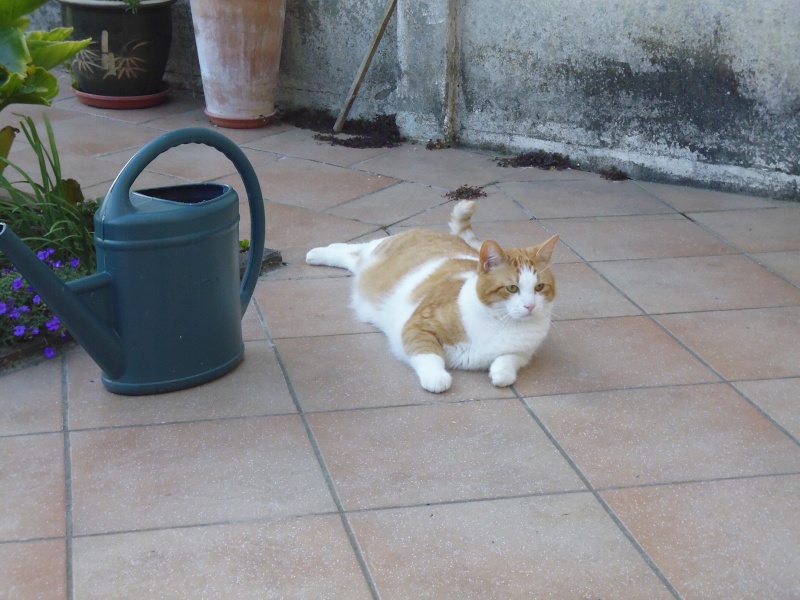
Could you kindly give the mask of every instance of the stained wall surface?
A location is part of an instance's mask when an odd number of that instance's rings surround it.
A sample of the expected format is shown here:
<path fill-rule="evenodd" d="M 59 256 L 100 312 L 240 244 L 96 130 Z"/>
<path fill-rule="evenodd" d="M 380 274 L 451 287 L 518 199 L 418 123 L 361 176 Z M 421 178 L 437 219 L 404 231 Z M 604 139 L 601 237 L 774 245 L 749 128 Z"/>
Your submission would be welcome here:
<path fill-rule="evenodd" d="M 686 183 L 788 199 L 800 198 L 800 0 L 560 0 L 400 0 L 353 107 L 351 117 L 394 112 L 405 135 L 419 141 L 444 136 L 464 145 L 514 152 L 541 150 L 565 153 L 589 169 L 614 165 L 641 179 Z M 278 108 L 319 108 L 339 112 L 385 7 L 385 0 L 287 0 Z M 177 87 L 201 91 L 188 0 L 175 1 L 175 34 L 167 78 Z"/>

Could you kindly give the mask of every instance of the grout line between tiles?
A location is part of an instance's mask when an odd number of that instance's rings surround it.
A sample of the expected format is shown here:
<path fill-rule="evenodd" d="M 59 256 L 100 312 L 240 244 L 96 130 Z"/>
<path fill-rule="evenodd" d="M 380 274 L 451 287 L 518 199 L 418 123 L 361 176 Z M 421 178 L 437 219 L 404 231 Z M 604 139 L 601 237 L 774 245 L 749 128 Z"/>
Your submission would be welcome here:
<path fill-rule="evenodd" d="M 609 517 L 641 557 L 676 600 L 682 600 L 681 595 L 630 531 L 594 487 L 566 450 L 558 441 L 535 412 L 518 392 L 512 387 L 518 400 L 570 466 Z"/>
<path fill-rule="evenodd" d="M 367 563 L 362 549 L 348 518 L 331 473 L 315 435 L 306 415 L 300 403 L 293 385 L 287 368 L 268 330 L 265 318 L 257 301 L 253 299 L 253 305 L 269 342 L 272 347 L 278 364 L 297 412 L 300 417 L 316 458 L 321 469 L 325 482 L 336 508 L 344 529 L 371 594 L 374 600 L 380 600 L 380 595 Z"/>
<path fill-rule="evenodd" d="M 61 355 L 61 386 L 62 408 L 62 419 L 64 462 L 65 504 L 65 540 L 66 600 L 72 600 L 74 596 L 73 551 L 73 493 L 71 477 L 71 435 L 69 427 L 69 398 L 67 353 Z"/>
<path fill-rule="evenodd" d="M 786 471 L 788 472 L 770 473 L 765 473 L 746 475 L 722 477 L 713 478 L 680 480 L 664 482 L 656 482 L 633 485 L 623 485 L 598 488 L 598 493 L 609 491 L 625 490 L 647 488 L 654 488 L 671 486 L 709 484 L 732 481 L 744 481 L 769 478 L 786 477 L 794 477 L 800 475 L 800 471 Z"/>
<path fill-rule="evenodd" d="M 108 536 L 179 530 L 198 529 L 224 526 L 258 524 L 293 520 L 316 517 L 338 516 L 336 511 L 325 511 L 296 514 L 292 514 L 270 517 L 258 517 L 205 522 L 178 524 L 171 524 L 160 526 L 143 527 L 136 529 L 123 529 L 74 534 L 74 538 L 82 539 L 89 538 L 100 538 Z"/>

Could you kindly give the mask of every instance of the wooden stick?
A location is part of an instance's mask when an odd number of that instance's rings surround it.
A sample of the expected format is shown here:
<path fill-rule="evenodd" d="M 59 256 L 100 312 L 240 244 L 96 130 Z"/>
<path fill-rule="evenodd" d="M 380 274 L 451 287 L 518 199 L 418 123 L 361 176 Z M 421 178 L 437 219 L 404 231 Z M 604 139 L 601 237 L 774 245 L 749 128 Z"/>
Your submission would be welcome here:
<path fill-rule="evenodd" d="M 333 127 L 334 132 L 339 133 L 342 131 L 346 118 L 353 104 L 358 91 L 364 80 L 370 64 L 377 50 L 379 43 L 383 36 L 388 25 L 388 23 L 396 7 L 397 0 L 389 0 L 386 7 L 382 20 L 378 29 L 375 33 L 368 51 L 365 55 L 349 91 L 347 99 Z"/>

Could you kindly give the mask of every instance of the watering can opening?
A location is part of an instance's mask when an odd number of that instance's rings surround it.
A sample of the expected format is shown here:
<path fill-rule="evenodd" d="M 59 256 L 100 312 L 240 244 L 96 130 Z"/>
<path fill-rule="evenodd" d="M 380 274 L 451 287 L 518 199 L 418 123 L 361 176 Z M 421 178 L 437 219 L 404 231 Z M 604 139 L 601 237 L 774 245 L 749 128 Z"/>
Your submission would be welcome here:
<path fill-rule="evenodd" d="M 209 183 L 207 184 L 193 184 L 137 190 L 138 194 L 151 198 L 187 204 L 198 204 L 218 198 L 227 192 L 230 187 L 220 184 Z"/>

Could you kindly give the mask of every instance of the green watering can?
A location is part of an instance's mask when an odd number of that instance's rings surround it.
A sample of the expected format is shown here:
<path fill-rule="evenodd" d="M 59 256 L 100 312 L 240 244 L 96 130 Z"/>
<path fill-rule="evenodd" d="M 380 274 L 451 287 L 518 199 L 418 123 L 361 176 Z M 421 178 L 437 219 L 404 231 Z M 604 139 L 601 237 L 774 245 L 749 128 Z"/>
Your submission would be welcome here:
<path fill-rule="evenodd" d="M 102 382 L 110 392 L 128 395 L 154 394 L 182 389 L 208 382 L 230 371 L 242 360 L 244 349 L 240 324 L 258 279 L 265 238 L 265 220 L 262 194 L 256 174 L 242 151 L 225 136 L 206 128 L 188 128 L 164 134 L 141 149 L 120 172 L 94 217 L 97 273 L 75 281 L 63 282 L 4 224 L 0 222 L 0 248 L 103 371 Z M 155 158 L 172 147 L 191 143 L 205 144 L 219 150 L 234 164 L 244 183 L 249 203 L 251 221 L 250 252 L 244 275 L 240 282 L 238 232 L 239 215 L 238 196 L 230 186 L 216 183 L 194 184 L 129 191 L 134 181 Z"/>

